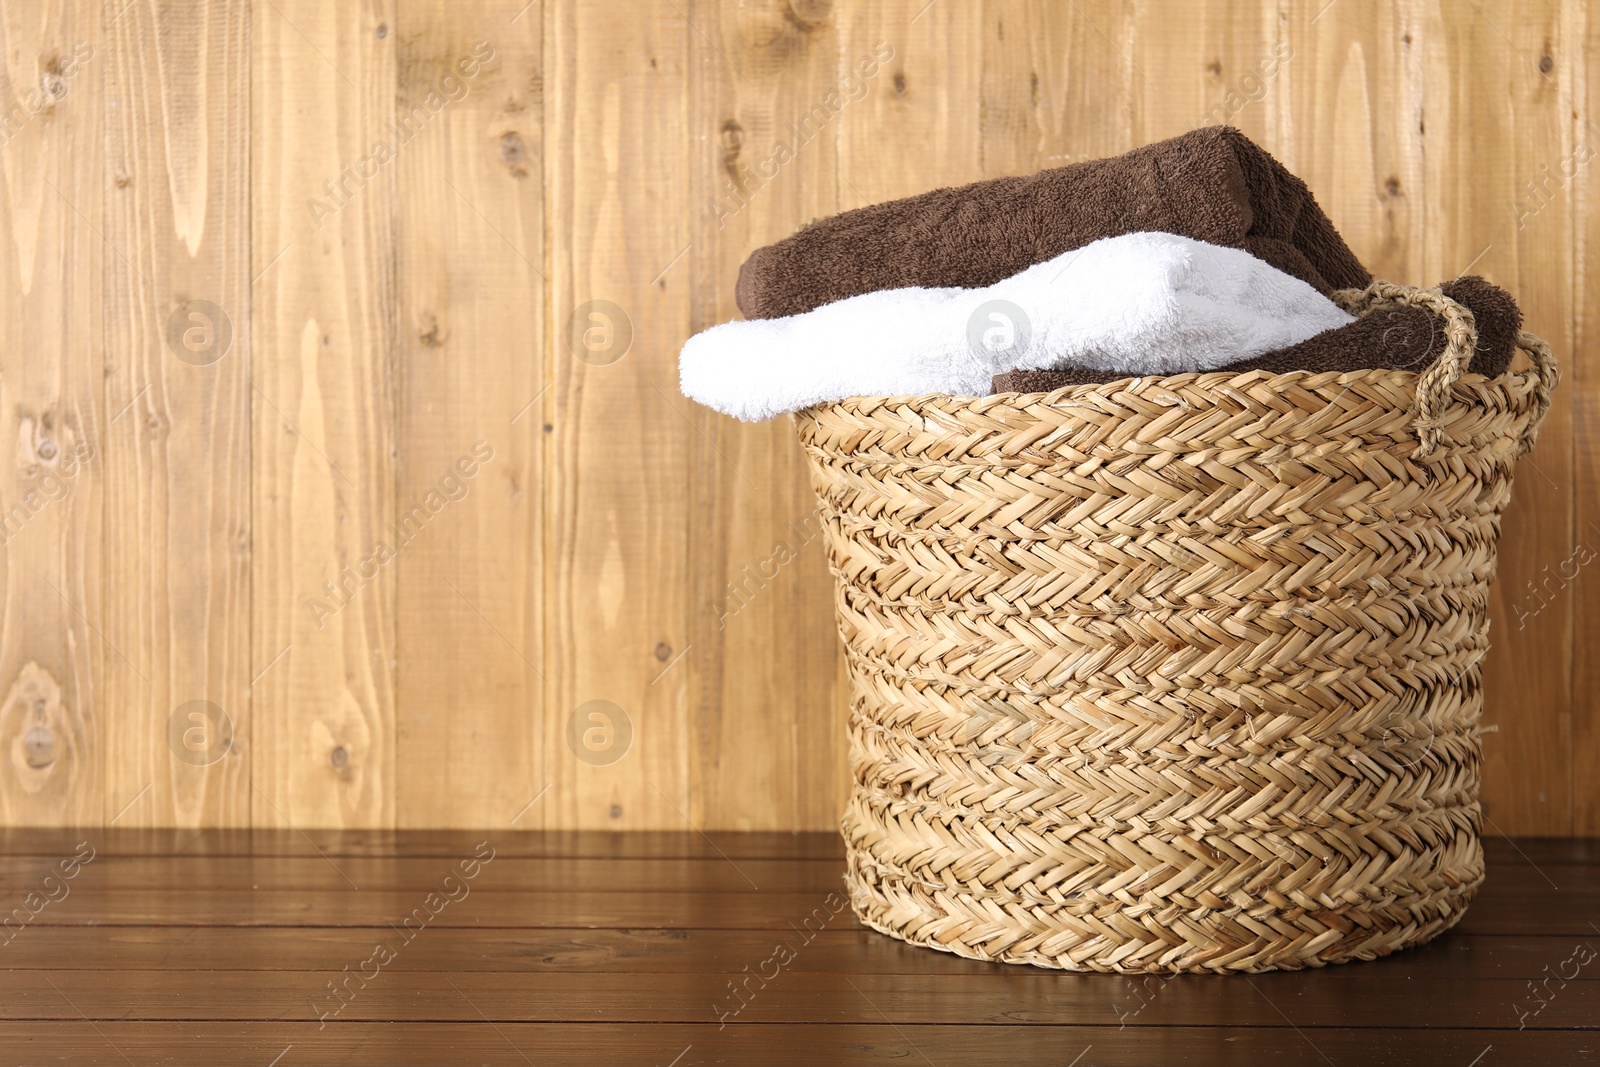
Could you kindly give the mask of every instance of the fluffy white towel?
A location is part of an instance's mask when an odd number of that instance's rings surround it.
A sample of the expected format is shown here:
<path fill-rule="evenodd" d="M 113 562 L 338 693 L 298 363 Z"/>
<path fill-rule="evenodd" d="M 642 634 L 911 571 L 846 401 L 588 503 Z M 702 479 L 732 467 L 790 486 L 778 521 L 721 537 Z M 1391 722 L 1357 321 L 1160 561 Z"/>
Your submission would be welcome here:
<path fill-rule="evenodd" d="M 756 421 L 854 395 L 912 395 L 937 392 L 971 396 L 988 395 L 992 376 L 1009 370 L 1079 367 L 1142 375 L 1207 370 L 1294 344 L 1354 319 L 1307 284 L 1246 253 L 1167 233 L 1141 232 L 1101 240 L 1041 263 L 987 288 L 909 288 L 865 293 L 794 316 L 720 324 L 689 338 L 680 355 L 680 388 L 685 396 L 740 419 Z"/>

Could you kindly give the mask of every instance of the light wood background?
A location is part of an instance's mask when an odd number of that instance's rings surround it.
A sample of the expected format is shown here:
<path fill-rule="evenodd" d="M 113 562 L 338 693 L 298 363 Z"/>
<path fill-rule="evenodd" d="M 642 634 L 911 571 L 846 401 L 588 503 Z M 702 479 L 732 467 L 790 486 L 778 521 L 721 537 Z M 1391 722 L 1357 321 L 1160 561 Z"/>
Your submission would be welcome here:
<path fill-rule="evenodd" d="M 1600 426 L 1600 273 L 1590 268 L 1600 229 L 1600 75 L 1593 66 L 1600 21 L 1580 0 L 1051 1 L 1047 0 L 231 0 L 4 0 L 0 143 L 0 510 L 5 511 L 0 677 L 0 821 L 10 824 L 830 828 L 844 796 L 843 696 L 828 577 L 790 424 L 741 426 L 677 395 L 675 353 L 688 334 L 734 316 L 733 280 L 746 253 L 821 215 L 930 188 L 1104 156 L 1224 118 L 1244 129 L 1307 180 L 1355 249 L 1382 278 L 1430 285 L 1472 269 L 1511 289 L 1564 363 L 1564 383 L 1537 450 L 1522 466 L 1504 536 L 1487 685 L 1485 795 L 1493 832 L 1600 834 L 1600 566 L 1600 470 L 1591 441 Z M 615 363 L 573 354 L 573 314 L 593 300 L 621 310 L 576 324 L 595 349 L 632 343 Z M 816 133 L 778 167 L 765 162 L 817 106 Z M 893 49 L 878 74 L 831 97 L 860 59 Z"/>

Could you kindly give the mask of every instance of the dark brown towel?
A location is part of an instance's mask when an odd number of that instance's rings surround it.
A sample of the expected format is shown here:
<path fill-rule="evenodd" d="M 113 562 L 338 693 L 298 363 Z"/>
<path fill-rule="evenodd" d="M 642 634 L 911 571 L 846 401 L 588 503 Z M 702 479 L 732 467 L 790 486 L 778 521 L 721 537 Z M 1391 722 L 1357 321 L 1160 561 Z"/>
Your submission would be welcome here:
<path fill-rule="evenodd" d="M 1446 344 L 1442 319 L 1422 308 L 1376 311 L 1342 327 L 1325 331 L 1288 348 L 1217 368 L 1216 373 L 1242 373 L 1253 370 L 1284 374 L 1292 371 L 1345 372 L 1371 369 L 1424 370 L 1442 354 Z M 1442 285 L 1442 293 L 1473 311 L 1478 336 L 1469 372 L 1496 377 L 1508 370 L 1522 321 L 1521 311 L 1509 293 L 1478 276 L 1466 276 Z M 1102 384 L 1131 377 L 1125 373 L 1075 369 L 1056 371 L 1014 371 L 993 377 L 993 392 L 1048 392 L 1068 386 Z"/>
<path fill-rule="evenodd" d="M 1000 178 L 853 210 L 815 223 L 782 241 L 755 251 L 741 268 L 735 296 L 747 319 L 788 316 L 861 293 L 906 286 L 981 288 L 1097 239 L 1142 231 L 1164 231 L 1246 251 L 1322 290 L 1365 287 L 1372 279 L 1316 203 L 1306 185 L 1235 128 L 1214 125 L 1104 160 L 1086 161 L 1024 177 Z"/>

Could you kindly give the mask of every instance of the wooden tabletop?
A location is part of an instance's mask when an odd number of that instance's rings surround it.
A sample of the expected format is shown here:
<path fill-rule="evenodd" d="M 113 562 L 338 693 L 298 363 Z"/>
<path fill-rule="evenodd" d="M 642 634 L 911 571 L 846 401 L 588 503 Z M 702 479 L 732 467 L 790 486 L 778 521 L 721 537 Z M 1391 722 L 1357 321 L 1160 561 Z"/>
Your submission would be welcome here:
<path fill-rule="evenodd" d="M 1460 1067 L 1600 1063 L 1600 840 L 1489 840 L 1489 879 L 1460 927 L 1430 945 L 1383 960 L 1299 973 L 1161 978 L 1073 974 L 970 961 L 906 945 L 858 926 L 844 902 L 841 847 L 835 835 L 0 830 L 0 1064 L 511 1064 L 936 1064 L 1451 1064 Z"/>

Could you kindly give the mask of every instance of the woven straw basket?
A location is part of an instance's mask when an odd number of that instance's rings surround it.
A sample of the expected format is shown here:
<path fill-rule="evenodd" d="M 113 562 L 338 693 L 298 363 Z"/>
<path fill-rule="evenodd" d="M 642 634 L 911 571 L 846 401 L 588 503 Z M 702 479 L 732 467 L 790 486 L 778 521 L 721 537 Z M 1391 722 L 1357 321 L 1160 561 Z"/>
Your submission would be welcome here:
<path fill-rule="evenodd" d="M 1471 313 L 1441 294 L 1383 283 L 1336 296 L 1352 312 L 1409 305 L 1430 308 L 1448 337 L 1446 352 L 1424 372 L 1179 374 L 1033 394 L 853 398 L 801 412 L 797 425 L 821 502 L 853 692 L 850 728 L 854 789 L 843 822 L 853 909 L 865 924 L 906 941 L 978 959 L 1096 972 L 1266 971 L 1373 958 L 1426 941 L 1458 921 L 1484 876 L 1479 830 L 1481 667 L 1499 529 L 1516 459 L 1531 446 L 1557 376 L 1547 345 L 1525 332 L 1518 340 L 1534 369 L 1490 379 L 1464 373 L 1476 338 Z"/>

